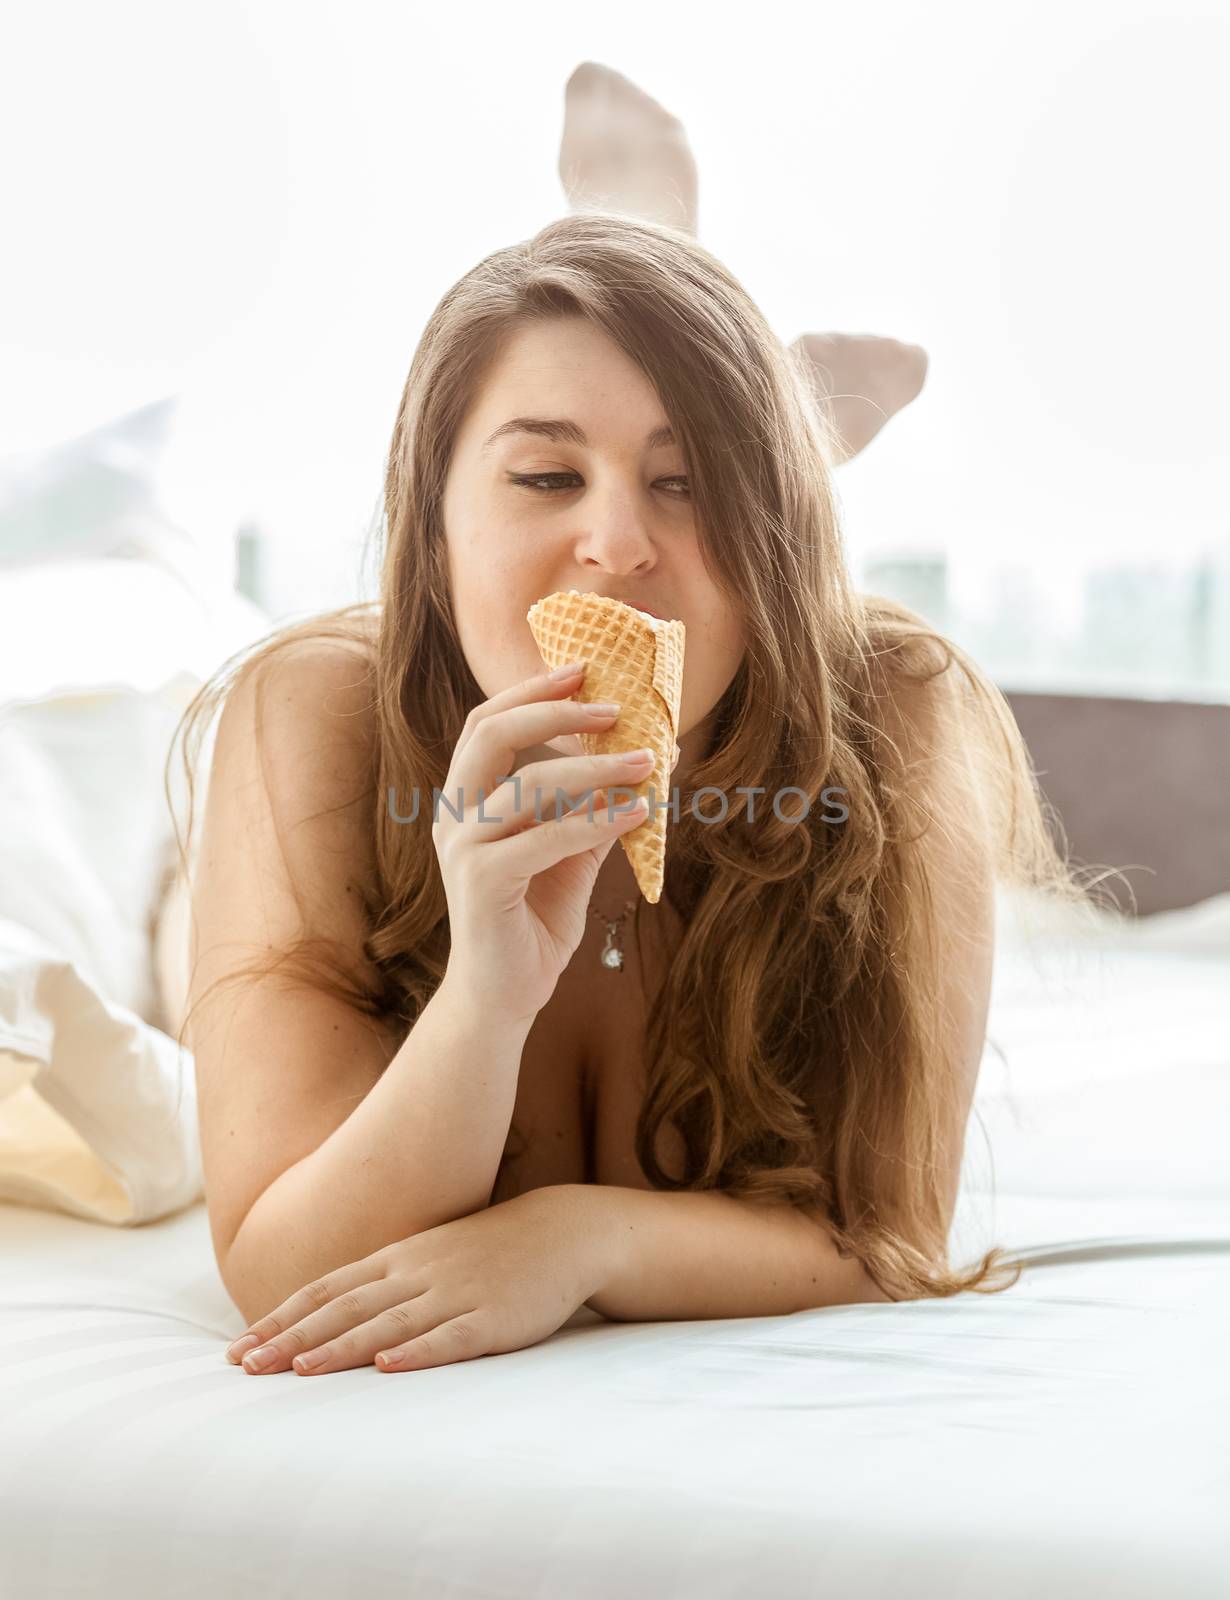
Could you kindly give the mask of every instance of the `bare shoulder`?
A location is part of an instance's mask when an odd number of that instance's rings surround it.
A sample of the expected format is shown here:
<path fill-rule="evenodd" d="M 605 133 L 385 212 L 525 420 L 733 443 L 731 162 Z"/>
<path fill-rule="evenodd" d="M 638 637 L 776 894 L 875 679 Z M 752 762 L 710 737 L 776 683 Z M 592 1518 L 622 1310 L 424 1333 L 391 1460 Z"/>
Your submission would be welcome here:
<path fill-rule="evenodd" d="M 291 941 L 305 920 L 311 933 L 340 940 L 356 955 L 362 938 L 361 906 L 374 890 L 374 803 L 378 730 L 370 658 L 363 648 L 346 641 L 308 638 L 287 643 L 243 672 L 223 702 L 211 767 L 202 871 L 201 896 L 208 899 L 208 883 L 226 889 L 222 899 L 232 918 L 237 900 L 250 907 L 254 933 L 262 929 L 266 948 Z"/>
<path fill-rule="evenodd" d="M 874 660 L 872 674 L 876 725 L 894 743 L 906 764 L 951 752 L 961 744 L 962 730 L 970 714 L 969 685 L 956 657 L 948 652 L 943 640 L 912 642 L 909 651 Z"/>
<path fill-rule="evenodd" d="M 265 700 L 278 693 L 301 712 L 324 717 L 349 717 L 371 707 L 371 691 L 374 656 L 372 649 L 358 640 L 322 637 L 306 637 L 285 644 L 258 663 L 247 679 Z"/>
<path fill-rule="evenodd" d="M 362 647 L 345 640 L 307 638 L 286 645 L 258 663 L 238 681 L 225 700 L 218 728 L 218 753 L 242 761 L 240 746 L 248 757 L 259 756 L 274 779 L 299 780 L 279 784 L 281 800 L 293 811 L 320 795 L 335 802 L 341 798 L 337 788 L 362 774 L 374 749 L 377 733 L 371 657 Z"/>
<path fill-rule="evenodd" d="M 986 708 L 972 682 L 961 652 L 914 614 L 890 601 L 877 613 L 870 670 L 872 701 L 869 716 L 875 725 L 878 760 L 899 800 L 918 822 L 929 822 L 925 853 L 935 859 L 936 870 L 952 871 L 953 855 L 968 862 L 976 857 L 982 867 L 994 848 L 996 776 L 991 766 L 998 758 Z"/>

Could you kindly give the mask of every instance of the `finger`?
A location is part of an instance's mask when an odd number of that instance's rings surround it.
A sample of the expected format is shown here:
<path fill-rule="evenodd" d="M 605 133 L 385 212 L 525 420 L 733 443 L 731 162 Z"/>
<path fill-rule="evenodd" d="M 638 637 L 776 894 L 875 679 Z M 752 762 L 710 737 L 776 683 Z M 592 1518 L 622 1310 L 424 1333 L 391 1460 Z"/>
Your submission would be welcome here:
<path fill-rule="evenodd" d="M 575 673 L 562 679 L 552 677 L 546 669 L 490 697 L 471 710 L 456 745 L 454 755 L 459 754 L 470 741 L 485 719 L 512 706 L 548 699 L 565 699 L 578 694 L 582 687 L 588 662 L 579 662 Z"/>
<path fill-rule="evenodd" d="M 301 1340 L 289 1337 L 299 1324 L 319 1313 L 338 1299 L 381 1280 L 380 1268 L 369 1257 L 340 1268 L 306 1285 L 253 1325 L 227 1352 L 228 1358 L 241 1363 L 248 1372 L 278 1371 L 287 1366 L 293 1356 L 305 1348 Z M 244 1350 L 245 1342 L 252 1337 L 256 1341 Z M 404 1299 L 404 1284 L 400 1292 Z"/>
<path fill-rule="evenodd" d="M 475 1358 L 491 1351 L 491 1341 L 486 1320 L 479 1311 L 470 1311 L 444 1322 L 399 1345 L 378 1351 L 375 1362 L 378 1370 L 396 1371 L 421 1369 Z"/>
<path fill-rule="evenodd" d="M 320 1312 L 301 1321 L 272 1342 L 298 1374 L 343 1370 L 370 1364 L 375 1350 L 394 1337 L 404 1337 L 408 1331 L 417 1331 L 429 1322 L 421 1310 L 414 1312 L 415 1303 L 427 1290 L 407 1298 L 404 1280 L 385 1279 L 345 1293 Z M 267 1370 L 281 1370 L 273 1365 Z"/>
<path fill-rule="evenodd" d="M 650 751 L 616 753 L 531 763 L 504 781 L 484 803 L 476 821 L 481 824 L 483 838 L 492 841 L 511 836 L 526 827 L 554 819 L 579 801 L 608 783 L 621 783 L 633 788 L 649 776 L 654 768 L 654 752 Z"/>
<path fill-rule="evenodd" d="M 604 711 L 584 702 L 557 698 L 516 705 L 481 720 L 465 744 L 456 753 L 444 788 L 451 805 L 456 808 L 460 789 L 460 808 L 466 813 L 476 813 L 481 795 L 490 796 L 499 782 L 513 772 L 517 753 L 530 747 L 542 745 L 550 737 L 566 733 L 610 733 L 618 724 L 618 712 Z M 441 805 L 440 817 L 449 818 L 449 811 Z"/>
<path fill-rule="evenodd" d="M 593 795 L 585 797 L 564 816 L 531 826 L 512 836 L 495 842 L 485 853 L 490 859 L 487 864 L 515 882 L 526 883 L 539 873 L 548 870 L 560 861 L 630 832 L 646 820 L 649 809 L 644 798 L 624 799 L 607 798 L 608 791 L 599 791 Z M 616 789 L 615 794 L 631 792 Z"/>
<path fill-rule="evenodd" d="M 386 1300 L 373 1315 L 346 1328 L 335 1336 L 321 1341 L 294 1358 L 293 1369 L 303 1375 L 313 1375 L 371 1365 L 377 1352 L 390 1348 L 398 1341 L 412 1340 L 439 1323 L 445 1309 L 437 1297 L 433 1298 L 428 1288 L 410 1299 L 400 1298 L 389 1304 Z M 397 1292 L 404 1297 L 404 1286 Z"/>

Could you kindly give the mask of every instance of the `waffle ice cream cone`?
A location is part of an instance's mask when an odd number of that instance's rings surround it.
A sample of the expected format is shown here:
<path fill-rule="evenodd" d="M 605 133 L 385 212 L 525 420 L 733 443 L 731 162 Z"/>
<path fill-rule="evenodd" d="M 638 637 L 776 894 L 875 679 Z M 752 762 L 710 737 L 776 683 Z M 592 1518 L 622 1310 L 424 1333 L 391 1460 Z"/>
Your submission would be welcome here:
<path fill-rule="evenodd" d="M 651 810 L 644 821 L 619 838 L 646 901 L 658 903 L 663 885 L 671 771 L 674 761 L 680 711 L 686 627 L 681 620 L 661 621 L 627 604 L 597 594 L 559 591 L 536 602 L 526 615 L 548 671 L 576 660 L 588 661 L 580 696 L 586 701 L 618 701 L 621 711 L 610 730 L 577 735 L 586 755 L 613 753 L 643 747 L 653 749 L 656 758 L 647 778 L 623 789 L 648 800 Z M 626 796 L 621 794 L 615 801 L 623 809 Z"/>

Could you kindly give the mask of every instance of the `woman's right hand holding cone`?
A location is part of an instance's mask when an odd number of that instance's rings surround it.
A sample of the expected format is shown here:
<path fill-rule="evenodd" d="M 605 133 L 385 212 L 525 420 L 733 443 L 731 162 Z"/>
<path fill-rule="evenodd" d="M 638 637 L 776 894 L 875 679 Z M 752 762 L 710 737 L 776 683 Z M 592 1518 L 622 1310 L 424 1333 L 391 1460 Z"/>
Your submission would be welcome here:
<path fill-rule="evenodd" d="M 628 755 L 570 755 L 531 763 L 513 774 L 517 753 L 561 736 L 605 732 L 617 723 L 618 712 L 572 699 L 583 683 L 583 664 L 568 678 L 544 673 L 489 698 L 471 710 L 456 746 L 431 829 L 449 908 L 451 947 L 447 976 L 451 988 L 507 1020 L 530 1021 L 547 1002 L 584 935 L 588 904 L 599 869 L 614 842 L 646 819 L 645 803 L 607 803 L 608 786 L 631 787 L 651 773 L 653 757 L 637 762 Z"/>

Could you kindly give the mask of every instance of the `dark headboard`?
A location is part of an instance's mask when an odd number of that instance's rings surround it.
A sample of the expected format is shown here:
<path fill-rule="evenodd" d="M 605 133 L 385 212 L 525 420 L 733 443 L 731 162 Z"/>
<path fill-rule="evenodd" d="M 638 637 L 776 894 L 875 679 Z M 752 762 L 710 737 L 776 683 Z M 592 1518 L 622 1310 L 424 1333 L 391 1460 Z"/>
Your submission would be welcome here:
<path fill-rule="evenodd" d="M 1040 787 L 1062 822 L 1073 863 L 1120 868 L 1131 885 L 1139 914 L 1178 908 L 1230 889 L 1230 705 L 1005 691 L 1037 771 Z M 1111 878 L 1103 885 L 1127 911 L 1132 907 L 1121 881 Z"/>

